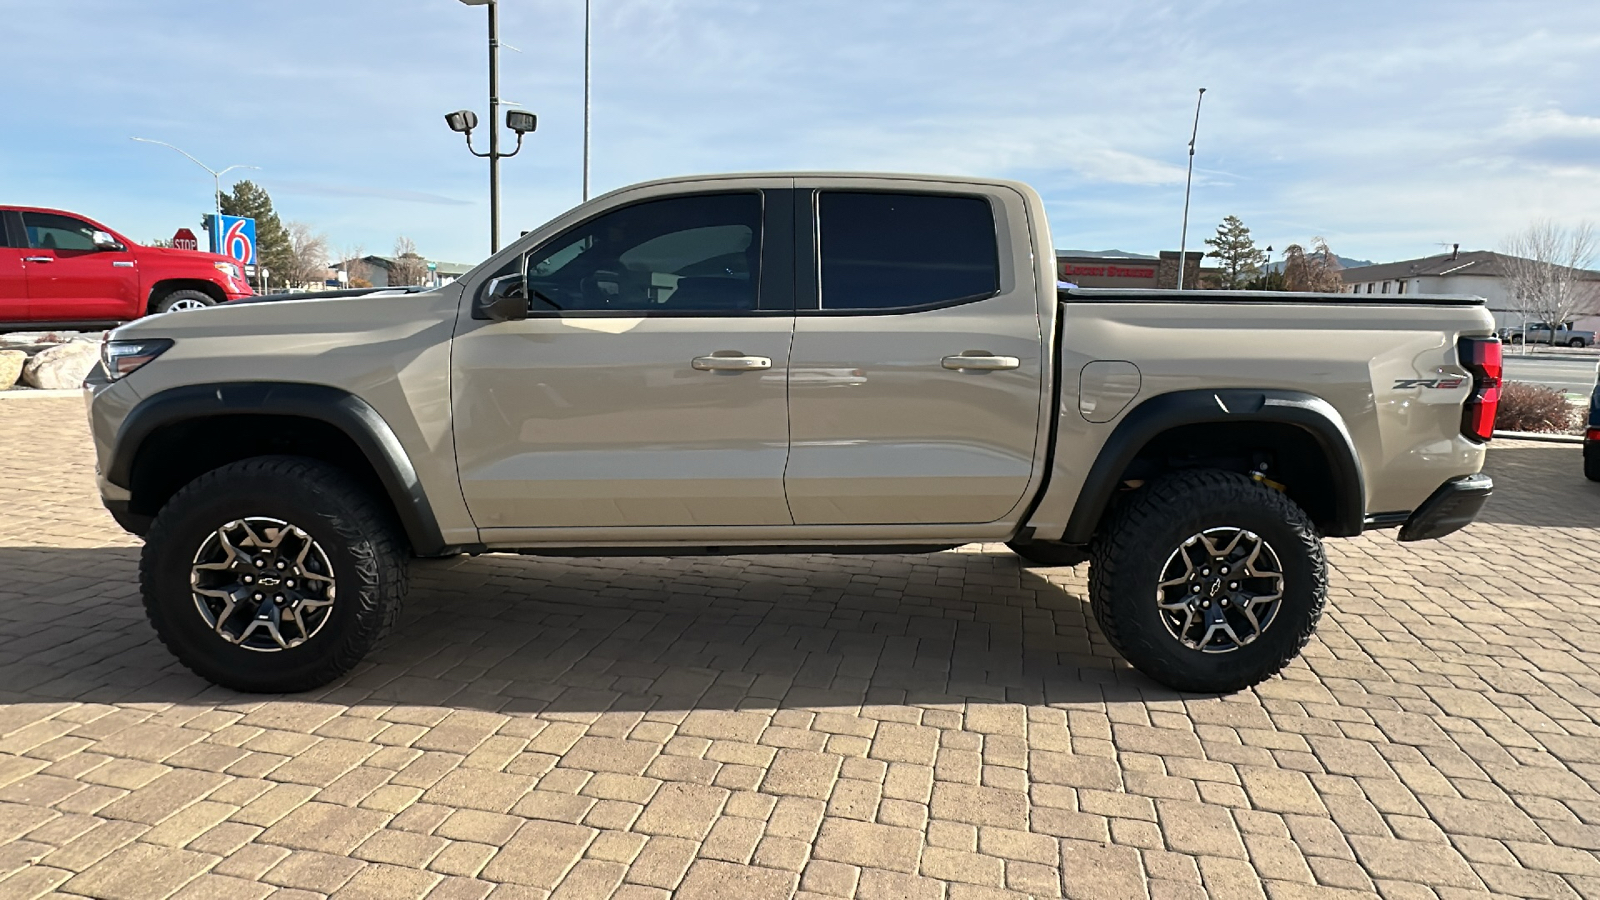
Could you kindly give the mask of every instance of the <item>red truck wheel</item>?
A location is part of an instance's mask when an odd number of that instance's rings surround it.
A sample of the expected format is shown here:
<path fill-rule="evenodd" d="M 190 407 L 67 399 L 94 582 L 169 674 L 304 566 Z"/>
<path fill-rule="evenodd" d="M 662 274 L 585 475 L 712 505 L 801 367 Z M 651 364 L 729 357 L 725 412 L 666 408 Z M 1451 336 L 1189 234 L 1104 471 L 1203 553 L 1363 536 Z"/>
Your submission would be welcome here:
<path fill-rule="evenodd" d="M 152 306 L 152 313 L 162 313 L 201 308 L 216 305 L 216 300 L 201 290 L 175 290 L 163 296 Z"/>

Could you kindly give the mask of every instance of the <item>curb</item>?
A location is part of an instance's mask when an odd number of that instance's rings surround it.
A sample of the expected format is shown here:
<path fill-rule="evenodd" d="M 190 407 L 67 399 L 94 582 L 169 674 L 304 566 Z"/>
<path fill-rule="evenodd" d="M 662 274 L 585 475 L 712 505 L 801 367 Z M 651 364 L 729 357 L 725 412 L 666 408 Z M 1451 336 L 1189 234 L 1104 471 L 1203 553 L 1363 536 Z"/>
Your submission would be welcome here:
<path fill-rule="evenodd" d="M 1492 438 L 1567 444 L 1581 444 L 1585 441 L 1582 435 L 1566 435 L 1546 433 L 1539 433 L 1495 430 Z"/>
<path fill-rule="evenodd" d="M 27 388 L 17 389 L 16 388 L 0 391 L 0 401 L 15 399 L 31 398 L 36 399 L 74 397 L 81 396 L 82 389 L 70 389 L 44 390 Z"/>

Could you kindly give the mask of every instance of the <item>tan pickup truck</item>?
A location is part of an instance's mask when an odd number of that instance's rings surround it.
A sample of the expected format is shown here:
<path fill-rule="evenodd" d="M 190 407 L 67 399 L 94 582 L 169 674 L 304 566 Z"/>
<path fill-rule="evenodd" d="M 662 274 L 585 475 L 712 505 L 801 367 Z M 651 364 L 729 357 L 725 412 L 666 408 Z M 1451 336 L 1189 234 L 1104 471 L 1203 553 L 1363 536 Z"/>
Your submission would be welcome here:
<path fill-rule="evenodd" d="M 552 220 L 443 289 L 271 298 L 152 317 L 114 331 L 87 389 L 104 501 L 121 525 L 146 539 L 141 571 L 143 599 L 157 634 L 188 667 L 214 682 L 250 692 L 310 689 L 348 672 L 394 619 L 409 557 L 489 552 L 577 555 L 930 552 L 972 542 L 1004 542 L 1039 566 L 1090 563 L 1090 601 L 1105 636 L 1136 668 L 1179 690 L 1235 691 L 1276 674 L 1307 642 L 1325 605 L 1328 571 L 1320 540 L 1398 526 L 1402 541 L 1439 537 L 1470 522 L 1492 487 L 1480 471 L 1498 397 L 1501 349 L 1482 303 L 1464 298 L 1056 289 L 1052 241 L 1039 195 L 1019 182 L 915 176 L 783 174 L 698 177 L 648 183 L 609 193 Z"/>

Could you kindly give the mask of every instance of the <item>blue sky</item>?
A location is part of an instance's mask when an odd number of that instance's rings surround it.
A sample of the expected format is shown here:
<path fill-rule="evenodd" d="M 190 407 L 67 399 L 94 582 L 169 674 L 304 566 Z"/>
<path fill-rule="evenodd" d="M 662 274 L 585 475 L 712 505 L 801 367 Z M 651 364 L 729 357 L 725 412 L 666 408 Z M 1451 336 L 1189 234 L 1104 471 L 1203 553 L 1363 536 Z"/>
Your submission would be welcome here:
<path fill-rule="evenodd" d="M 1078 2 L 1074 0 L 790 0 L 595 0 L 593 187 L 599 192 L 649 178 L 713 171 L 837 168 L 1020 177 L 1045 194 L 1057 248 L 1154 251 L 1178 246 L 1186 146 L 1197 86 L 1209 88 L 1199 134 L 1190 246 L 1231 212 L 1276 248 L 1322 234 L 1342 256 L 1386 260 L 1438 253 L 1441 242 L 1488 249 L 1536 217 L 1576 222 L 1600 210 L 1600 3 L 1574 0 L 1343 2 L 1326 8 L 1241 0 Z M 209 209 L 210 176 L 170 150 L 128 141 L 133 134 L 178 144 L 213 167 L 253 163 L 281 215 L 325 231 L 335 247 L 386 253 L 403 233 L 431 258 L 475 263 L 487 253 L 486 163 L 470 157 L 441 114 L 486 107 L 484 11 L 452 0 L 0 1 L 9 76 L 0 89 L 0 201 L 56 206 L 93 215 L 138 240 L 168 235 Z M 540 129 L 520 156 L 503 163 L 505 234 L 533 227 L 580 200 L 583 0 L 502 0 L 502 57 L 502 95 L 540 114 Z"/>

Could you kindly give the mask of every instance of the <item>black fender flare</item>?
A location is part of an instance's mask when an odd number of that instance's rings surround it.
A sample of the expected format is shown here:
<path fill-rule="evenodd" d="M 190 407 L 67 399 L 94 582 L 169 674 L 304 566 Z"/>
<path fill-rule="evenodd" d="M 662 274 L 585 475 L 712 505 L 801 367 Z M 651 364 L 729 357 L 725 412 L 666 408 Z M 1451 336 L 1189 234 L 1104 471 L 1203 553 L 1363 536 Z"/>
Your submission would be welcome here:
<path fill-rule="evenodd" d="M 183 422 L 225 415 L 289 415 L 321 421 L 341 431 L 359 448 L 384 488 L 415 553 L 426 557 L 449 552 L 422 484 L 401 442 L 384 418 L 362 398 L 341 389 L 317 384 L 274 382 L 235 382 L 191 385 L 161 391 L 138 403 L 120 424 L 105 479 L 118 486 L 131 490 L 135 461 L 144 442 L 162 428 Z"/>
<path fill-rule="evenodd" d="M 1334 476 L 1335 517 L 1324 530 L 1329 536 L 1355 536 L 1363 532 L 1365 517 L 1365 484 L 1359 457 L 1341 414 L 1326 400 L 1305 392 L 1264 389 L 1206 389 L 1171 392 L 1148 399 L 1127 414 L 1112 432 L 1089 471 L 1061 540 L 1070 544 L 1089 544 L 1119 485 L 1121 475 L 1144 447 L 1159 435 L 1174 428 L 1188 425 L 1218 423 L 1279 423 L 1293 426 L 1307 433 L 1324 453 Z"/>

